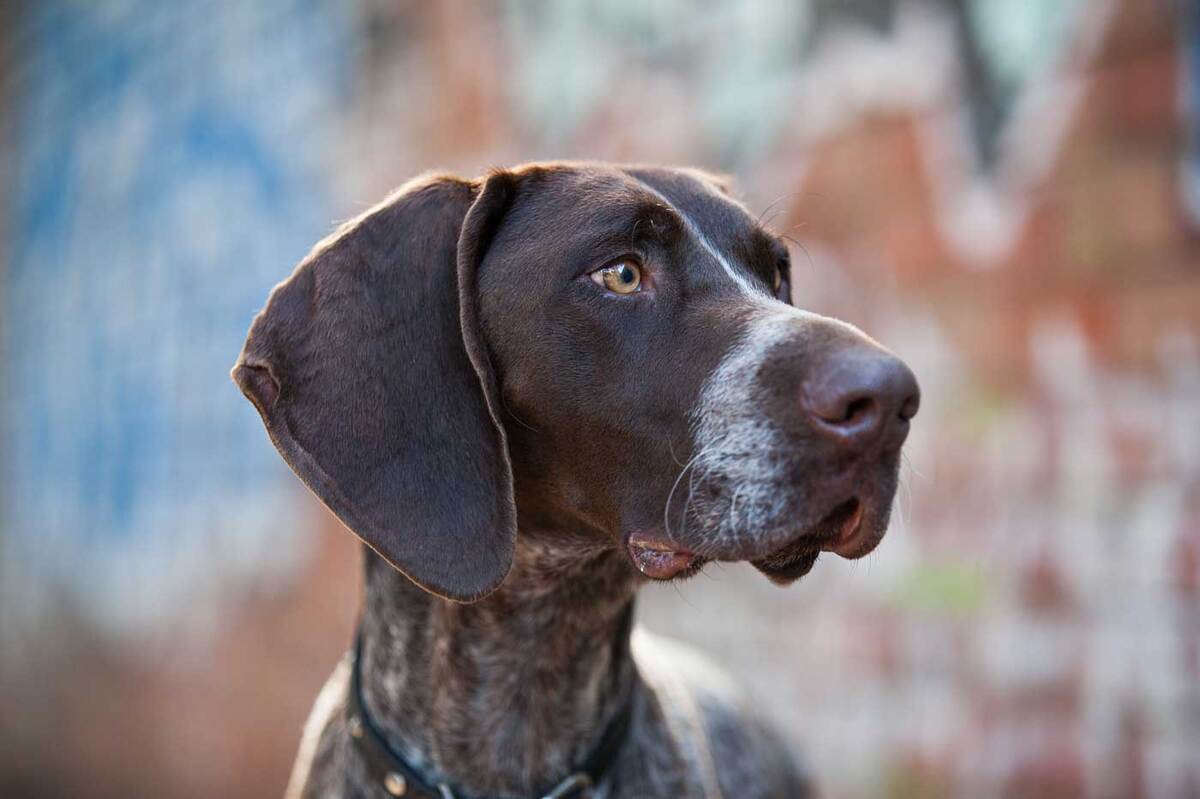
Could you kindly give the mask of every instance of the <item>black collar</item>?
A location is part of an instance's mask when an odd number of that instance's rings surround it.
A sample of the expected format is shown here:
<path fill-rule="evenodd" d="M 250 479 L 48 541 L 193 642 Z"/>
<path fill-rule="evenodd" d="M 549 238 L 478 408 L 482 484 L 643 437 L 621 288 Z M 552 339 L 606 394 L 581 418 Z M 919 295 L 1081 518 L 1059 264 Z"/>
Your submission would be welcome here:
<path fill-rule="evenodd" d="M 445 783 L 432 784 L 410 765 L 402 755 L 393 748 L 369 714 L 363 700 L 361 671 L 360 667 L 363 639 L 360 625 L 353 654 L 351 687 L 346 708 L 347 722 L 353 745 L 365 764 L 370 781 L 382 788 L 383 794 L 408 799 L 463 799 Z M 539 796 L 543 799 L 581 799 L 592 788 L 598 784 L 614 760 L 627 734 L 631 718 L 632 700 L 631 695 L 625 701 L 606 729 L 598 745 L 580 767 Z M 629 607 L 627 623 L 631 621 L 633 609 Z"/>

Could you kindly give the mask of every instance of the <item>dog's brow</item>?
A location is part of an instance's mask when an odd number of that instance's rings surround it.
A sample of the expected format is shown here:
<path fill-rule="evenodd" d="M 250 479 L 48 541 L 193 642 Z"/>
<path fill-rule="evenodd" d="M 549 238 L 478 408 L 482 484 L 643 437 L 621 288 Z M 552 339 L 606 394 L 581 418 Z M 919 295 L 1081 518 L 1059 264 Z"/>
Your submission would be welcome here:
<path fill-rule="evenodd" d="M 652 186 L 647 185 L 644 187 L 679 216 L 684 225 L 695 237 L 705 251 L 716 260 L 726 274 L 730 277 L 743 293 L 756 296 L 761 294 L 745 276 L 737 270 L 726 256 L 716 248 L 693 219 L 677 206 L 672 203 L 663 195 Z"/>
<path fill-rule="evenodd" d="M 658 197 L 640 202 L 634 209 L 628 233 L 630 239 L 648 238 L 654 240 L 662 240 L 687 225 L 673 207 L 663 203 Z"/>
<path fill-rule="evenodd" d="M 594 224 L 583 228 L 578 238 L 573 239 L 570 245 L 570 257 L 586 260 L 593 259 L 597 252 L 616 249 L 625 250 L 635 246 L 640 242 L 666 242 L 683 231 L 686 225 L 672 207 L 663 204 L 657 197 L 639 197 L 634 202 L 611 204 L 602 208 L 593 218 Z"/>

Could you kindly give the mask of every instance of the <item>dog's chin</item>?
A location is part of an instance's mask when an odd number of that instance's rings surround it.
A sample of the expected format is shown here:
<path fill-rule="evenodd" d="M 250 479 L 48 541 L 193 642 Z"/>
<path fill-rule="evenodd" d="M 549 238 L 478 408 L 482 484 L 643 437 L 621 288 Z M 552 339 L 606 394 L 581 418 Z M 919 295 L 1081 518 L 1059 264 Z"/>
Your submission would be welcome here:
<path fill-rule="evenodd" d="M 880 543 L 887 526 L 890 504 L 884 506 L 882 511 L 856 496 L 839 503 L 816 523 L 798 531 L 789 542 L 761 557 L 749 559 L 753 566 L 778 585 L 787 585 L 806 575 L 812 569 L 822 552 L 831 552 L 847 559 L 856 559 L 867 555 Z"/>
<path fill-rule="evenodd" d="M 672 581 L 696 575 L 708 562 L 748 562 L 777 585 L 789 585 L 810 572 L 824 551 L 852 560 L 866 556 L 878 546 L 888 527 L 891 508 L 897 486 L 897 471 L 885 464 L 882 473 L 850 475 L 854 480 L 842 480 L 840 486 L 824 486 L 823 500 L 809 494 L 771 508 L 771 513 L 759 515 L 756 523 L 736 537 L 723 530 L 706 530 L 702 524 L 696 524 L 685 538 L 668 537 L 659 529 L 634 530 L 627 534 L 624 541 L 628 559 L 643 576 L 656 581 Z M 722 485 L 718 495 L 729 496 Z M 724 511 L 714 515 L 725 517 Z"/>

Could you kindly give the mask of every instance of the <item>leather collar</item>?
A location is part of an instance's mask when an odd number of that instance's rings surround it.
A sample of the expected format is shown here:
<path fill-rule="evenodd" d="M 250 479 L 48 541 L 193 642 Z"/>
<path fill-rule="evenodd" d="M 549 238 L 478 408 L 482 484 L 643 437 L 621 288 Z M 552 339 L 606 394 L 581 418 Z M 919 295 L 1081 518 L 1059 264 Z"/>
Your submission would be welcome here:
<path fill-rule="evenodd" d="M 346 720 L 352 743 L 367 768 L 369 779 L 383 791 L 382 795 L 415 799 L 469 799 L 457 793 L 446 783 L 431 782 L 418 772 L 388 741 L 367 710 L 362 694 L 361 658 L 363 637 L 360 625 L 353 654 L 351 684 L 346 710 Z M 627 735 L 632 713 L 632 695 L 625 701 L 606 729 L 598 745 L 577 769 L 539 795 L 540 799 L 583 799 L 601 780 L 614 761 Z M 632 623 L 632 605 L 627 611 L 626 626 Z"/>

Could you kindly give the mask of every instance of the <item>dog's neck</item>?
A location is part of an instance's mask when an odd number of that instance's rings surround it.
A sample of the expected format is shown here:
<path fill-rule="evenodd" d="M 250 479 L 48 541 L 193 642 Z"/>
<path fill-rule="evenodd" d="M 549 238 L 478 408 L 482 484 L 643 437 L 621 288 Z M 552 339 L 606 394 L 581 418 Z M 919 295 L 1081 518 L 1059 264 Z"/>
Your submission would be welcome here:
<path fill-rule="evenodd" d="M 521 534 L 512 571 L 497 591 L 475 604 L 457 604 L 426 593 L 368 550 L 362 660 L 363 694 L 368 711 L 394 747 L 431 780 L 443 780 L 467 796 L 495 795 L 528 796 L 565 777 L 590 754 L 610 721 L 636 689 L 637 675 L 629 653 L 629 629 L 625 621 L 637 584 L 629 564 L 617 552 Z"/>

